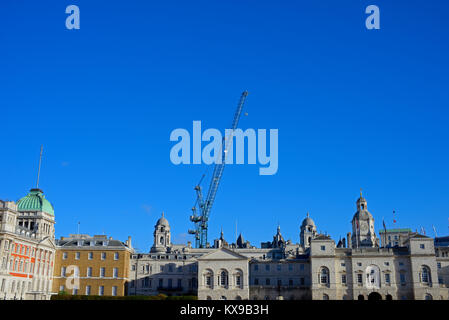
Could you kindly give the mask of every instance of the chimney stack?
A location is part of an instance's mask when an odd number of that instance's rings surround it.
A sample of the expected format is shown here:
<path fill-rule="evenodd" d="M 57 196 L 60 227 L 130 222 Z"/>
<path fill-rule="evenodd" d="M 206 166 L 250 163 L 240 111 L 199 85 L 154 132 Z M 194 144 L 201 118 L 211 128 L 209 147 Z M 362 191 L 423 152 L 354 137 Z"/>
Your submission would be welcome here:
<path fill-rule="evenodd" d="M 348 248 L 352 248 L 351 236 L 351 232 L 348 232 L 347 235 L 347 242 Z"/>

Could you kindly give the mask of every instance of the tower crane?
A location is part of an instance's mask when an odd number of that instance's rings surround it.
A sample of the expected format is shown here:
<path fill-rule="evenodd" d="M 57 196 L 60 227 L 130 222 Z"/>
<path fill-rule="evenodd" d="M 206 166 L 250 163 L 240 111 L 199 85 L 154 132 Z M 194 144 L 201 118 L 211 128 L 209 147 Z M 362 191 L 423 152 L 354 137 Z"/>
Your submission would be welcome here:
<path fill-rule="evenodd" d="M 216 162 L 207 194 L 206 199 L 203 198 L 202 190 L 200 185 L 204 177 L 204 174 L 199 183 L 194 187 L 197 197 L 195 204 L 192 209 L 193 214 L 190 216 L 190 220 L 195 224 L 195 230 L 189 229 L 188 234 L 193 234 L 195 238 L 195 244 L 196 248 L 205 248 L 207 244 L 207 238 L 208 222 L 212 206 L 214 202 L 220 181 L 224 170 L 228 149 L 232 144 L 234 130 L 237 128 L 238 123 L 248 92 L 244 91 L 241 95 L 237 108 L 235 112 L 231 128 L 231 137 L 223 137 L 222 141 L 220 154 L 221 160 Z"/>

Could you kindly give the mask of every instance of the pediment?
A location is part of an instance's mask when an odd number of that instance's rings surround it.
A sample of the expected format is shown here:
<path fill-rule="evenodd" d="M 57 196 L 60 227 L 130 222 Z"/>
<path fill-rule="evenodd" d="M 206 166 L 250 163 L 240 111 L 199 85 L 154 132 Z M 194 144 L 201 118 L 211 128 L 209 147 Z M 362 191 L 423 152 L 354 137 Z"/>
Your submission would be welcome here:
<path fill-rule="evenodd" d="M 41 246 L 48 246 L 52 248 L 56 249 L 56 247 L 55 242 L 51 239 L 53 238 L 47 237 L 43 238 L 38 244 L 39 246 L 43 245 Z"/>
<path fill-rule="evenodd" d="M 248 258 L 233 251 L 225 248 L 220 248 L 201 257 L 197 259 L 200 260 L 248 260 Z"/>

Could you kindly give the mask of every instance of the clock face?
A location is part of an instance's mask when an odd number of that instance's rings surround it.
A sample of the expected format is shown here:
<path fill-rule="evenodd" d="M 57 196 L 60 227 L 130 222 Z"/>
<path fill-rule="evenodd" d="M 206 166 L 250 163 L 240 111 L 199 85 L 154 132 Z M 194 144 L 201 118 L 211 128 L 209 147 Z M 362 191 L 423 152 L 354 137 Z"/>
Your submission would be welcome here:
<path fill-rule="evenodd" d="M 363 232 L 367 232 L 368 230 L 368 223 L 367 223 L 363 221 L 360 222 L 361 231 Z"/>

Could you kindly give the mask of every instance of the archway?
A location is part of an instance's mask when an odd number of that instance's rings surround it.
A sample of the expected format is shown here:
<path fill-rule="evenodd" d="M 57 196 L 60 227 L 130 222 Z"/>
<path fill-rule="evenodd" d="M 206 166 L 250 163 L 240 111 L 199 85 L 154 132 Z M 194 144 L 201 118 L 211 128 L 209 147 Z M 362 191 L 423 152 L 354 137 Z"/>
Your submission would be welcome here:
<path fill-rule="evenodd" d="M 359 295 L 358 298 L 358 300 L 364 300 L 364 296 L 363 295 Z"/>
<path fill-rule="evenodd" d="M 382 296 L 378 293 L 377 292 L 373 292 L 368 295 L 368 300 L 373 300 L 375 301 L 382 300 Z"/>
<path fill-rule="evenodd" d="M 386 295 L 386 300 L 390 300 L 389 301 L 393 300 L 391 295 L 389 294 Z"/>

